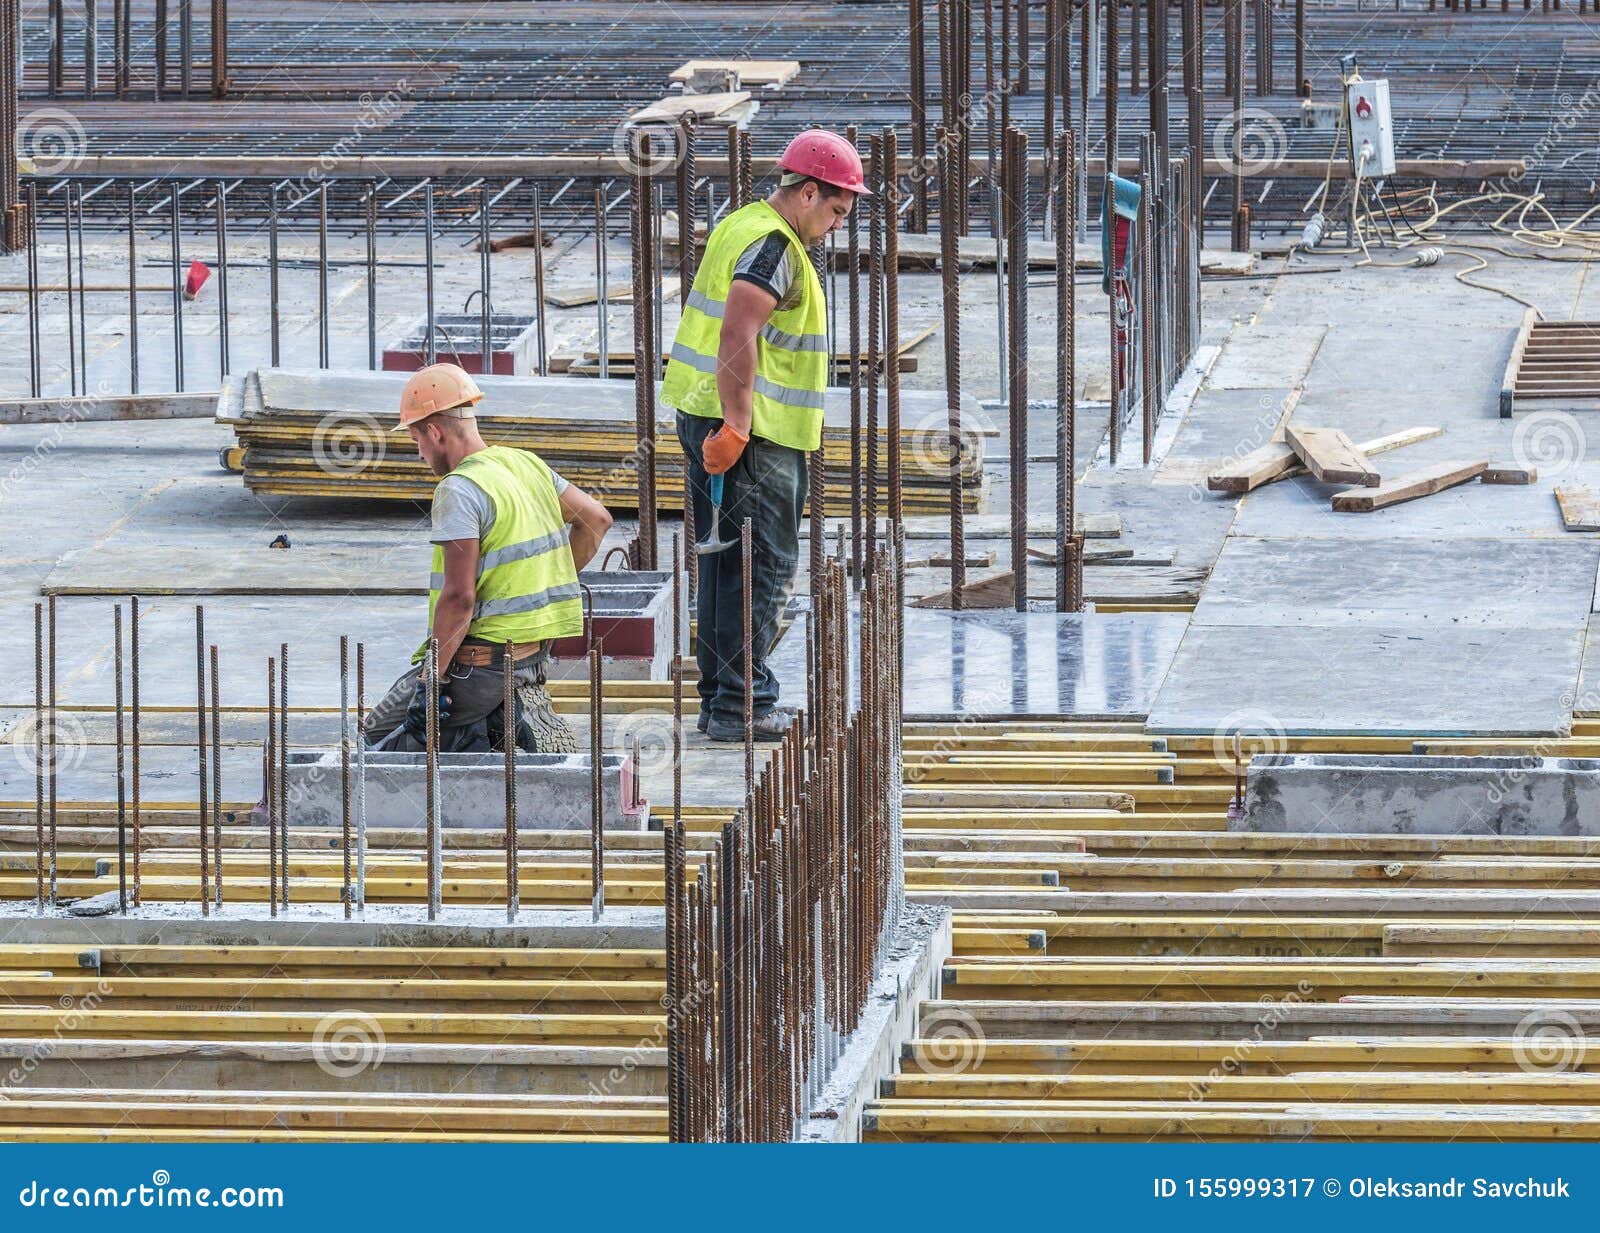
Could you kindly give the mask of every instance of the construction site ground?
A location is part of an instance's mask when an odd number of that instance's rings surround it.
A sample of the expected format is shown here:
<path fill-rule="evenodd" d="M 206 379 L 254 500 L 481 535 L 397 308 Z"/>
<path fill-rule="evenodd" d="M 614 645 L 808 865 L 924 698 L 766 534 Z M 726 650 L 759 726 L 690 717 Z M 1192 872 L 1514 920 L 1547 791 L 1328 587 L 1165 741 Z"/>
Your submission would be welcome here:
<path fill-rule="evenodd" d="M 1093 614 L 1055 616 L 1048 566 L 1032 567 L 1036 612 L 907 612 L 905 862 L 910 899 L 955 910 L 954 948 L 903 1058 L 865 1113 L 868 1139 L 1347 1138 L 1585 1139 L 1600 1136 L 1585 1036 L 1597 1030 L 1589 982 L 1600 978 L 1600 898 L 1591 839 L 1230 834 L 1231 731 L 1265 732 L 1278 749 L 1410 752 L 1412 737 L 1485 736 L 1496 746 L 1592 757 L 1600 735 L 1582 713 L 1597 550 L 1591 537 L 1563 531 L 1553 483 L 1596 481 L 1584 416 L 1500 419 L 1497 391 L 1524 305 L 1453 278 L 1461 259 L 1414 271 L 1321 256 L 1205 284 L 1204 381 L 1161 428 L 1148 470 L 1134 428 L 1115 468 L 1102 458 L 1105 317 L 1097 276 L 1079 276 L 1079 508 L 1137 562 L 1087 568 Z M 666 1124 L 659 946 L 428 948 L 134 943 L 85 920 L 71 945 L 0 945 L 11 1000 L 0 1008 L 0 1059 L 56 1033 L 45 1071 L 5 1106 L 14 1138 L 662 1138 Z M 338 635 L 366 641 L 369 701 L 401 668 L 423 631 L 426 512 L 414 506 L 256 498 L 218 464 L 232 432 L 204 420 L 8 428 L 0 442 L 0 533 L 4 538 L 0 715 L 16 756 L 0 759 L 5 896 L 17 919 L 32 912 L 33 762 L 25 721 L 33 701 L 33 604 L 80 552 L 196 550 L 207 578 L 241 568 L 290 582 L 301 548 L 352 546 L 384 577 L 417 576 L 417 595 L 144 595 L 146 902 L 192 900 L 197 879 L 193 604 L 220 650 L 230 913 L 258 912 L 265 898 L 264 839 L 241 815 L 258 794 L 267 656 L 291 645 L 291 743 L 325 746 L 338 740 Z M 1342 428 L 1358 441 L 1431 424 L 1443 435 L 1376 457 L 1386 476 L 1444 458 L 1537 464 L 1540 478 L 1524 488 L 1473 483 L 1384 511 L 1337 514 L 1314 479 L 1282 479 L 1240 499 L 1206 491 L 1209 464 L 1266 445 L 1290 402 L 1295 423 Z M 69 740 L 60 778 L 63 895 L 115 890 L 111 603 L 111 595 L 59 599 L 59 686 Z M 1037 274 L 1030 345 L 1030 509 L 1041 551 L 1051 547 L 1055 345 L 1048 277 Z M 611 683 L 606 696 L 608 744 L 646 735 L 645 792 L 660 808 L 671 799 L 670 690 L 662 683 Z M 526 819 L 522 903 L 588 916 L 588 836 L 543 832 Z M 693 863 L 742 794 L 742 754 L 688 732 L 684 775 Z M 1480 277 L 1561 317 L 1599 316 L 1584 264 L 1496 259 Z M 490 835 L 448 835 L 444 901 L 501 920 L 503 858 Z M 964 390 L 991 403 L 997 394 L 993 271 L 963 277 Z M 608 840 L 608 905 L 661 902 L 661 836 L 649 833 Z M 421 906 L 421 841 L 373 823 L 372 904 Z M 967 545 L 1007 569 L 1004 409 L 991 409 L 989 513 L 971 520 Z M 296 904 L 338 904 L 340 852 L 328 833 L 292 832 Z M 331 1075 L 311 1036 L 333 1014 L 377 1024 L 383 1063 Z M 234 370 L 262 362 L 263 292 L 235 278 Z M 364 367 L 364 294 L 353 278 L 338 294 L 335 364 Z M 91 331 L 93 380 L 124 390 L 117 296 Z M 936 278 L 910 272 L 900 282 L 904 332 L 939 320 Z M 552 313 L 552 350 L 581 346 L 594 328 L 591 312 Z M 445 255 L 441 303 L 476 286 L 476 254 Z M 166 305 L 152 294 L 140 334 L 152 375 L 160 370 Z M 1556 1023 L 1574 1058 L 1529 1061 L 1530 1024 Z M 513 256 L 496 266 L 497 302 L 531 301 L 531 279 Z M 285 344 L 285 364 L 315 366 L 315 332 L 302 308 Z M 942 518 L 909 523 L 908 557 L 948 547 Z M 214 338 L 190 337 L 189 389 L 214 381 Z M 553 259 L 551 280 L 588 278 L 593 252 L 580 241 Z M 944 379 L 936 333 L 905 386 L 938 388 Z M 64 1033 L 47 1004 L 100 990 Z M 794 701 L 805 661 L 793 638 L 777 651 Z M 0 320 L 13 354 L 26 353 L 20 296 Z M 910 570 L 911 598 L 948 585 L 943 568 Z M 557 683 L 560 707 L 581 723 L 587 687 Z M 386 272 L 383 305 L 406 303 L 411 271 Z M 26 393 L 26 369 L 0 373 L 8 397 Z M 64 355 L 52 347 L 50 393 L 64 392 Z M 91 250 L 111 279 L 118 249 Z M 632 336 L 622 308 L 611 336 Z"/>

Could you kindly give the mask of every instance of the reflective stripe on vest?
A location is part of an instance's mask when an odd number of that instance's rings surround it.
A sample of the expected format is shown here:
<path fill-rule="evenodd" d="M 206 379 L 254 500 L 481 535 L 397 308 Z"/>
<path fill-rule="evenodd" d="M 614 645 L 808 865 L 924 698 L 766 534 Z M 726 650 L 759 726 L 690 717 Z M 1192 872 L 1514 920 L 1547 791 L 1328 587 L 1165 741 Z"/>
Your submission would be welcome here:
<path fill-rule="evenodd" d="M 582 598 L 550 468 L 532 452 L 494 445 L 467 457 L 453 472 L 480 486 L 495 508 L 495 521 L 480 544 L 474 612 L 466 635 L 491 642 L 533 643 L 582 633 Z M 429 628 L 444 584 L 444 547 L 435 543 L 430 581 Z M 426 648 L 426 639 L 412 660 L 419 663 Z"/>
<path fill-rule="evenodd" d="M 805 452 L 819 448 L 828 371 L 827 323 L 821 283 L 810 260 L 791 228 L 768 202 L 757 201 L 734 212 L 713 230 L 681 317 L 662 384 L 662 403 L 692 415 L 721 419 L 722 411 L 716 387 L 721 325 L 737 262 L 748 247 L 775 232 L 785 236 L 801 290 L 795 307 L 775 310 L 757 337 L 756 373 L 752 393 L 752 434 Z"/>

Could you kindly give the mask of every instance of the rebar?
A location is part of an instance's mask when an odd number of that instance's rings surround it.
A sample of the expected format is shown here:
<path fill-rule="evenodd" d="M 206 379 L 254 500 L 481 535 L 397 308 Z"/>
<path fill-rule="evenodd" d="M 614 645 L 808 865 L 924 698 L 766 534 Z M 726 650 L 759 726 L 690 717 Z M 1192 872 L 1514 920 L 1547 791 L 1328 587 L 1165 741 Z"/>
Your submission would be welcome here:
<path fill-rule="evenodd" d="M 604 849 L 602 795 L 603 753 L 603 638 L 595 635 L 591 628 L 589 658 L 589 729 L 591 788 L 591 825 L 590 846 L 592 898 L 591 902 L 592 920 L 598 924 L 603 915 L 605 895 L 604 880 Z"/>
<path fill-rule="evenodd" d="M 279 830 L 281 875 L 281 904 L 286 911 L 290 902 L 290 838 L 291 820 L 287 772 L 289 744 L 288 724 L 289 708 L 289 649 L 287 643 L 281 643 L 278 661 L 279 683 L 278 697 L 277 774 L 280 826 Z"/>
<path fill-rule="evenodd" d="M 34 605 L 34 619 L 35 681 L 33 734 L 35 781 L 35 846 L 36 912 L 43 916 L 46 904 L 45 875 L 46 862 L 45 853 L 45 713 L 43 604 L 37 601 Z"/>
<path fill-rule="evenodd" d="M 884 265 L 884 349 L 887 432 L 888 516 L 895 525 L 903 520 L 904 495 L 903 490 L 901 414 L 899 355 L 899 190 L 897 134 L 892 127 L 883 132 L 885 212 L 887 218 Z M 919 185 L 925 184 L 925 178 L 919 176 Z"/>
<path fill-rule="evenodd" d="M 505 796 L 506 899 L 508 923 L 514 923 L 519 910 L 519 877 L 518 822 L 516 792 L 516 760 L 518 725 L 517 694 L 515 679 L 515 644 L 508 641 L 503 648 L 502 742 L 504 754 Z"/>
<path fill-rule="evenodd" d="M 436 919 L 441 905 L 442 889 L 440 864 L 439 805 L 439 765 L 438 761 L 440 738 L 438 696 L 440 685 L 438 650 L 438 638 L 430 635 L 425 662 L 426 730 L 426 835 L 427 916 L 430 921 Z"/>
<path fill-rule="evenodd" d="M 365 706 L 364 641 L 356 644 L 356 699 L 354 721 L 356 741 L 355 757 L 356 801 L 356 849 L 355 899 L 356 907 L 364 912 L 365 902 L 365 869 L 367 845 L 365 756 L 366 747 L 365 730 Z"/>
<path fill-rule="evenodd" d="M 1027 507 L 1028 429 L 1027 400 L 1028 380 L 1027 349 L 1027 135 L 1015 127 L 1006 133 L 1002 177 L 1005 184 L 1007 265 L 1013 270 L 1005 311 L 1009 317 L 1007 363 L 1008 370 L 1010 457 L 1010 530 L 1014 604 L 1016 611 L 1027 611 Z"/>
<path fill-rule="evenodd" d="M 274 918 L 278 915 L 278 856 L 279 794 L 276 770 L 277 725 L 276 721 L 277 661 L 269 656 L 267 660 L 267 683 L 266 737 L 263 750 L 263 799 L 266 807 L 269 848 L 269 915 Z"/>
<path fill-rule="evenodd" d="M 210 680 L 212 831 L 214 886 L 214 904 L 220 914 L 224 900 L 223 882 L 222 801 L 222 769 L 219 658 L 218 646 L 212 643 L 209 648 L 209 674 Z"/>
<path fill-rule="evenodd" d="M 197 605 L 195 609 L 195 628 L 197 687 L 197 736 L 200 903 L 202 917 L 210 916 L 210 889 L 208 856 L 210 823 L 209 796 L 209 765 L 207 753 L 206 694 L 206 671 L 203 606 Z"/>
<path fill-rule="evenodd" d="M 130 666 L 130 739 L 132 812 L 132 904 L 137 908 L 141 902 L 141 733 L 139 599 L 134 594 L 130 599 L 129 634 Z"/>
<path fill-rule="evenodd" d="M 52 592 L 47 601 L 48 631 L 48 650 L 47 654 L 49 723 L 48 730 L 48 838 L 49 902 L 53 908 L 58 903 L 58 846 L 57 823 L 58 788 L 58 736 L 59 732 L 57 682 L 57 625 L 56 596 Z"/>
<path fill-rule="evenodd" d="M 941 126 L 938 132 L 941 259 L 940 264 L 948 428 L 950 503 L 950 580 L 951 608 L 961 609 L 965 584 L 965 546 L 962 483 L 962 410 L 961 406 L 959 238 L 956 221 L 949 212 L 965 179 L 956 163 L 956 155 L 947 142 L 947 131 Z"/>
<path fill-rule="evenodd" d="M 341 783 L 341 839 L 342 873 L 341 900 L 345 919 L 352 919 L 351 820 L 351 738 L 349 724 L 349 636 L 341 635 L 339 642 L 340 674 L 340 761 Z"/>
<path fill-rule="evenodd" d="M 1070 128 L 1059 135 L 1056 191 L 1060 212 L 1056 234 L 1057 398 L 1056 445 L 1056 599 L 1058 612 L 1076 612 L 1081 606 L 1077 581 L 1079 562 L 1075 527 L 1076 443 L 1075 401 L 1076 397 L 1076 313 L 1073 274 L 1077 211 L 1076 136 Z"/>
<path fill-rule="evenodd" d="M 113 604 L 114 640 L 116 763 L 117 799 L 118 902 L 120 913 L 126 914 L 128 905 L 127 859 L 127 809 L 125 767 L 124 693 L 124 650 L 122 608 L 121 604 Z"/>

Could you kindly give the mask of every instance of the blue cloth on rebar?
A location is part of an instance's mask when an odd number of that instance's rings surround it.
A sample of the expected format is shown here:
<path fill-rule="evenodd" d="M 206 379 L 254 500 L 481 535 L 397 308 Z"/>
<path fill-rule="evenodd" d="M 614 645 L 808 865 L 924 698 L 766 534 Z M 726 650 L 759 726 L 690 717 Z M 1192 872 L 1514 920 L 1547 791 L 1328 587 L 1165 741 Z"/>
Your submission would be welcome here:
<path fill-rule="evenodd" d="M 1114 209 L 1116 216 L 1130 220 L 1136 219 L 1141 199 L 1141 190 L 1138 183 L 1113 175 L 1111 179 L 1112 192 L 1104 196 L 1102 202 L 1102 265 L 1103 271 L 1102 290 L 1110 295 L 1113 272 L 1112 244 L 1114 229 L 1111 224 L 1111 213 Z M 1131 244 L 1124 249 L 1124 266 L 1131 252 Z M 1122 272 L 1126 277 L 1125 268 Z"/>

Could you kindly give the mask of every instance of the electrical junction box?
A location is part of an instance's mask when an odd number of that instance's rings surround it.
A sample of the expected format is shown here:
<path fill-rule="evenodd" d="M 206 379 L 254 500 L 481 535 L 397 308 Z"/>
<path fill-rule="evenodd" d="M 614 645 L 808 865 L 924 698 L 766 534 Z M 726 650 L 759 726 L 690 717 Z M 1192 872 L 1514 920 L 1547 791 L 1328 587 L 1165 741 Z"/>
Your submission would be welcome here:
<path fill-rule="evenodd" d="M 1352 169 L 1365 178 L 1393 175 L 1395 170 L 1392 120 L 1387 79 L 1353 81 L 1346 84 L 1351 141 Z"/>

